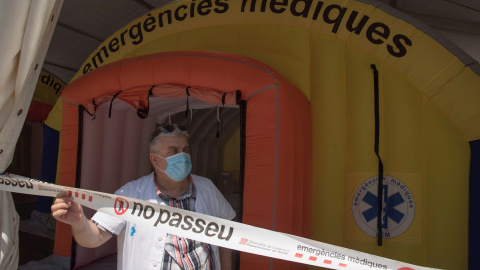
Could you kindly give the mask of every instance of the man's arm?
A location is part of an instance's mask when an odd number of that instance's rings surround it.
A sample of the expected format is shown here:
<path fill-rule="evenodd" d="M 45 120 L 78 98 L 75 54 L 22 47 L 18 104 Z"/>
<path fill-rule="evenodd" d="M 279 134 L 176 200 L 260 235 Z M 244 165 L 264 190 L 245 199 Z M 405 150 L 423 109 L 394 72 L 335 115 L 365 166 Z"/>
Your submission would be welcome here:
<path fill-rule="evenodd" d="M 220 247 L 219 246 L 220 259 L 221 265 L 221 269 L 224 270 L 231 270 L 232 268 L 232 253 L 231 249 Z"/>
<path fill-rule="evenodd" d="M 101 230 L 91 221 L 86 218 L 83 212 L 82 206 L 79 204 L 74 202 L 72 197 L 68 191 L 57 193 L 56 199 L 51 208 L 53 217 L 58 220 L 67 224 L 70 224 L 72 228 L 72 234 L 79 245 L 89 248 L 94 248 L 100 246 L 111 238 L 110 234 Z"/>
<path fill-rule="evenodd" d="M 91 220 L 89 220 L 84 216 L 83 221 L 79 224 L 72 225 L 72 233 L 75 239 L 78 244 L 84 247 L 91 248 L 95 248 L 102 245 L 112 237 L 111 234 L 99 229 Z"/>

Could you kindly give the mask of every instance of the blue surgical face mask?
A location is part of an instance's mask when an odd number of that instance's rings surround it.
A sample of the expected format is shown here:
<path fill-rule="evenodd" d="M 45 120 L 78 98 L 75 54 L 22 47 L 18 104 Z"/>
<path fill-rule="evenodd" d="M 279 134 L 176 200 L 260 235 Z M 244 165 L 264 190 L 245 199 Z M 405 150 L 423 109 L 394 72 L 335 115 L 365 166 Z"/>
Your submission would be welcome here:
<path fill-rule="evenodd" d="M 156 168 L 163 172 L 173 180 L 178 182 L 182 181 L 190 174 L 192 166 L 191 160 L 189 155 L 183 152 L 181 152 L 174 155 L 164 158 L 157 154 L 155 155 L 167 161 L 167 167 L 164 171 L 157 167 Z"/>

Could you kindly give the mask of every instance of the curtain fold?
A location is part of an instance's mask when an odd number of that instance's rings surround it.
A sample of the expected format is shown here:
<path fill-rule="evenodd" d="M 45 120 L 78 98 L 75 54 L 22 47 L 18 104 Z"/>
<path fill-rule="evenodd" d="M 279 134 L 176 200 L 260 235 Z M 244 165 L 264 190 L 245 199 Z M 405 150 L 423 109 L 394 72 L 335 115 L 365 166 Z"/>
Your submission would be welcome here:
<path fill-rule="evenodd" d="M 47 0 L 25 1 L 8 0 L 0 2 L 0 34 L 1 38 L 0 43 L 0 149 L 0 172 L 4 172 L 11 163 L 17 140 L 24 123 L 41 69 L 60 11 L 63 0 Z"/>
<path fill-rule="evenodd" d="M 45 56 L 59 15 L 63 0 L 1 0 L 0 5 L 0 61 L 0 172 L 4 172 L 12 161 L 17 141 L 23 127 Z M 1 205 L 0 226 L 2 235 L 0 247 L 0 269 L 11 270 L 17 269 L 19 260 L 18 241 L 18 233 L 19 219 L 11 194 L 1 191 L 0 196 Z"/>

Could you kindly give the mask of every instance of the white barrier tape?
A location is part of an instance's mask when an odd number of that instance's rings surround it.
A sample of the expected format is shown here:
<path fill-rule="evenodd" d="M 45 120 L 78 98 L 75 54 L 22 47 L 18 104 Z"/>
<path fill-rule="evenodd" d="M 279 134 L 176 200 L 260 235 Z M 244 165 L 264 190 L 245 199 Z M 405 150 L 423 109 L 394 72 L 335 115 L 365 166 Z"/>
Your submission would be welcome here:
<path fill-rule="evenodd" d="M 185 210 L 111 194 L 51 184 L 11 174 L 1 174 L 0 179 L 0 190 L 35 195 L 55 197 L 59 192 L 66 190 L 70 191 L 76 202 L 84 206 L 116 217 L 124 220 L 152 227 L 157 227 L 172 234 L 227 248 L 289 261 L 332 269 L 369 269 L 415 270 L 434 269 L 414 265 L 377 256 L 320 242 L 296 236 L 286 234 L 214 217 Z"/>

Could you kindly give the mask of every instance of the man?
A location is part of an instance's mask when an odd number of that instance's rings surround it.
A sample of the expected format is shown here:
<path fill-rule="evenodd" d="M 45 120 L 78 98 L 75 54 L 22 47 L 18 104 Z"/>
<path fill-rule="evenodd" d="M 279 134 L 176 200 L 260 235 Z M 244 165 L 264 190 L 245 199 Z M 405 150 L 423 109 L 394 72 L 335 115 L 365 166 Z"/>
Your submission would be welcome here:
<path fill-rule="evenodd" d="M 100 246 L 114 236 L 118 236 L 118 269 L 160 269 L 164 270 L 173 269 L 231 269 L 231 250 L 169 234 L 161 230 L 135 224 L 98 212 L 89 220 L 85 217 L 81 205 L 75 203 L 68 192 L 60 192 L 52 207 L 52 215 L 58 220 L 71 225 L 73 235 L 78 244 L 85 247 L 94 248 Z M 136 180 L 128 183 L 115 192 L 117 195 L 134 198 L 193 211 L 231 220 L 235 217 L 235 212 L 216 187 L 209 179 L 190 174 L 191 166 L 189 151 L 188 134 L 184 127 L 175 125 L 166 125 L 154 130 L 150 144 L 150 160 L 155 172 Z"/>

